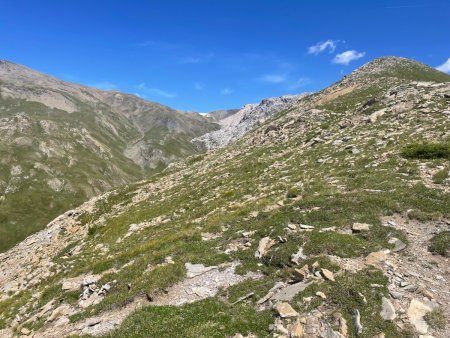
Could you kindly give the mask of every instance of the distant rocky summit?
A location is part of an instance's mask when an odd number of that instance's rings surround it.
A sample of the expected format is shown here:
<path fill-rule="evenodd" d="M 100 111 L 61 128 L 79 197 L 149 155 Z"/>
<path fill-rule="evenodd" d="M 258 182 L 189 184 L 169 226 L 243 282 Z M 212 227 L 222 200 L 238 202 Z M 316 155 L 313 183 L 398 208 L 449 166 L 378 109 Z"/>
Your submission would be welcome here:
<path fill-rule="evenodd" d="M 221 129 L 214 131 L 193 139 L 192 142 L 198 144 L 203 145 L 208 149 L 220 148 L 242 137 L 247 132 L 257 125 L 263 122 L 275 114 L 290 109 L 296 102 L 310 94 L 304 93 L 305 94 L 283 96 L 265 99 L 258 104 L 248 104 L 238 111 L 228 117 L 219 120 L 219 124 L 221 125 Z"/>

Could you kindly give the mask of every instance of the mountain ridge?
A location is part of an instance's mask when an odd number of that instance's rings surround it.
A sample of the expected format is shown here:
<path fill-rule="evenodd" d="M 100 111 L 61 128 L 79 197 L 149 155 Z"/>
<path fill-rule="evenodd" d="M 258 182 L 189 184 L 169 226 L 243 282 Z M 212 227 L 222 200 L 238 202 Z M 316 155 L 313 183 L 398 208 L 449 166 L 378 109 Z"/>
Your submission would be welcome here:
<path fill-rule="evenodd" d="M 0 256 L 0 333 L 9 338 L 19 332 L 46 337 L 78 336 L 135 337 L 229 337 L 281 335 L 319 337 L 412 337 L 427 334 L 440 338 L 448 336 L 448 329 L 431 325 L 424 318 L 426 313 L 449 315 L 448 258 L 433 255 L 428 247 L 435 237 L 450 230 L 449 147 L 450 81 L 422 81 L 434 72 L 428 70 L 416 79 L 360 77 L 341 81 L 321 91 L 304 97 L 287 110 L 279 111 L 228 146 L 176 162 L 150 179 L 113 190 L 59 216 L 41 231 Z M 425 151 L 434 147 L 441 149 L 440 156 Z"/>
<path fill-rule="evenodd" d="M 41 227 L 53 217 L 85 200 L 119 185 L 132 182 L 162 169 L 170 163 L 199 151 L 189 140 L 195 137 L 218 128 L 217 124 L 197 114 L 183 113 L 157 103 L 143 100 L 136 96 L 115 91 L 105 91 L 67 82 L 14 63 L 2 61 L 0 65 L 0 149 L 2 156 L 0 163 L 0 252 Z"/>

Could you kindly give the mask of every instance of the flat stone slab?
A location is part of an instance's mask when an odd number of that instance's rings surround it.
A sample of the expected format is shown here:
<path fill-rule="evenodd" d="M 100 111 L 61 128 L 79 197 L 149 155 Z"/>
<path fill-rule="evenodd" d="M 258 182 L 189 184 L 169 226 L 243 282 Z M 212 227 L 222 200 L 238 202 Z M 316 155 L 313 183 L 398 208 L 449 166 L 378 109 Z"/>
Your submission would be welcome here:
<path fill-rule="evenodd" d="M 294 296 L 303 291 L 310 285 L 313 283 L 311 282 L 305 283 L 303 282 L 299 282 L 301 283 L 297 283 L 289 285 L 283 288 L 277 293 L 273 296 L 271 298 L 272 300 L 277 301 L 288 301 L 292 300 Z"/>

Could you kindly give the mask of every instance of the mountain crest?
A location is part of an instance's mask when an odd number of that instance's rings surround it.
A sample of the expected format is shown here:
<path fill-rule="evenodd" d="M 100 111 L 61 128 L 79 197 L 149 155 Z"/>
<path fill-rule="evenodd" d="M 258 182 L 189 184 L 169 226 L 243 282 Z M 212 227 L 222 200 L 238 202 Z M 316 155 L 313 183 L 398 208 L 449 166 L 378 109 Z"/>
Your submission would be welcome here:
<path fill-rule="evenodd" d="M 346 79 L 358 80 L 370 78 L 370 79 L 386 77 L 396 78 L 402 80 L 422 81 L 445 82 L 450 81 L 450 75 L 443 73 L 420 62 L 410 59 L 394 56 L 387 56 L 383 57 L 377 58 L 365 64 L 351 73 Z"/>

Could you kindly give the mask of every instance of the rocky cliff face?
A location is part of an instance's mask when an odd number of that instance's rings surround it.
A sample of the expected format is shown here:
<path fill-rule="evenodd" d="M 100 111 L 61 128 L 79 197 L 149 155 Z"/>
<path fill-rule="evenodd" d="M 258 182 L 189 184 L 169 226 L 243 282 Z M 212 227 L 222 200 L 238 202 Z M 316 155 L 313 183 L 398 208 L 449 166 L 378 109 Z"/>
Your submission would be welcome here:
<path fill-rule="evenodd" d="M 229 116 L 219 120 L 221 127 L 221 129 L 214 131 L 193 139 L 192 142 L 203 146 L 209 149 L 220 148 L 225 146 L 230 143 L 239 139 L 258 124 L 262 123 L 273 115 L 289 109 L 302 98 L 309 94 L 300 94 L 298 95 L 291 95 L 265 99 L 260 104 L 250 104 L 246 105 L 241 109 Z"/>
<path fill-rule="evenodd" d="M 172 164 L 160 174 L 144 181 L 113 190 L 57 217 L 43 230 L 0 255 L 0 336 L 56 337 L 73 336 L 138 337 L 413 337 L 421 336 L 448 337 L 447 319 L 450 313 L 449 256 L 450 77 L 415 62 L 399 58 L 384 58 L 375 60 L 334 85 L 298 100 L 289 109 L 274 115 L 228 146 Z M 414 80 L 405 71 L 414 68 Z"/>
<path fill-rule="evenodd" d="M 182 113 L 160 104 L 145 101 L 135 96 L 116 92 L 107 92 L 62 81 L 8 61 L 0 61 L 0 251 L 5 250 L 35 231 L 61 212 L 79 204 L 86 199 L 106 191 L 116 186 L 134 181 L 163 168 L 168 164 L 197 152 L 189 140 L 219 127 L 199 114 Z"/>

